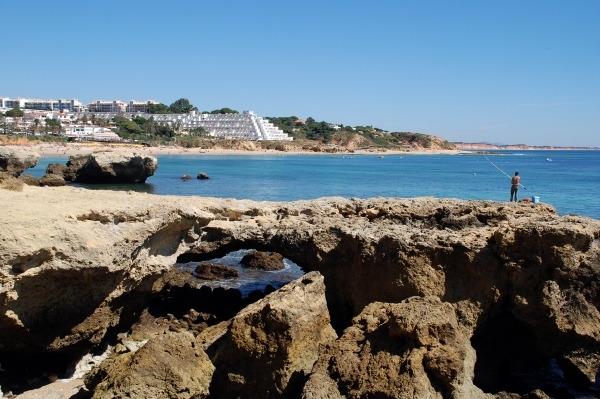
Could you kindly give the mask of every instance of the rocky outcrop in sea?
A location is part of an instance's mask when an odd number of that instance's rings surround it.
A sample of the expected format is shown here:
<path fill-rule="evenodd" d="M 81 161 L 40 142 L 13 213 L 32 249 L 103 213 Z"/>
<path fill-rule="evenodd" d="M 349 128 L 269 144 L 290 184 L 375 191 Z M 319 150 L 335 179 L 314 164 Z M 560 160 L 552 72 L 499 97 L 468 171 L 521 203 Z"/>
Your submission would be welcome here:
<path fill-rule="evenodd" d="M 70 156 L 66 166 L 61 164 L 52 164 L 47 167 L 46 173 L 60 175 L 67 181 L 82 183 L 144 183 L 148 177 L 152 176 L 158 167 L 158 162 L 156 158 L 152 156 L 135 153 L 104 151 L 99 151 L 89 154 L 79 154 Z"/>
<path fill-rule="evenodd" d="M 549 205 L 426 198 L 406 199 L 354 199 L 332 198 L 282 203 L 191 197 L 176 197 L 64 187 L 59 190 L 26 186 L 23 192 L 0 190 L 0 205 L 5 211 L 0 221 L 0 350 L 2 387 L 19 386 L 19 373 L 27 359 L 38 359 L 27 366 L 30 374 L 52 371 L 62 378 L 73 376 L 72 363 L 91 350 L 106 349 L 106 360 L 85 374 L 85 381 L 97 397 L 128 395 L 132 397 L 180 397 L 189 383 L 189 397 L 302 397 L 306 398 L 419 397 L 526 397 L 594 395 L 600 355 L 600 221 L 579 216 L 560 216 Z M 301 266 L 308 274 L 276 291 L 272 288 L 243 297 L 237 290 L 204 287 L 188 272 L 177 272 L 173 265 L 215 259 L 242 248 L 277 253 Z M 179 373 L 179 363 L 194 358 L 186 375 Z M 168 347 L 168 356 L 159 352 Z"/>

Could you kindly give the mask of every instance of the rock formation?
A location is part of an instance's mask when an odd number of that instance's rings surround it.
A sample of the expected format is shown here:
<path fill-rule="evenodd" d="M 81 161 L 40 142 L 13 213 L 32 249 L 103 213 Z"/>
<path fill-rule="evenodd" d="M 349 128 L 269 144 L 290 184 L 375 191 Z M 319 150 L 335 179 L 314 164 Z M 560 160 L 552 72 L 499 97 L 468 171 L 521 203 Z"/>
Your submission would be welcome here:
<path fill-rule="evenodd" d="M 249 253 L 243 257 L 240 263 L 245 266 L 249 267 L 262 269 L 267 271 L 278 270 L 284 269 L 285 265 L 284 264 L 282 255 L 274 252 L 270 254 L 262 251 L 254 251 Z"/>
<path fill-rule="evenodd" d="M 158 162 L 156 158 L 152 156 L 134 153 L 103 151 L 99 151 L 89 154 L 71 155 L 68 161 L 66 167 L 59 164 L 49 165 L 47 169 L 47 174 L 62 174 L 65 180 L 82 183 L 144 183 L 148 177 L 152 176 L 158 167 Z"/>
<path fill-rule="evenodd" d="M 210 177 L 206 174 L 207 173 L 201 172 L 197 175 L 197 179 L 206 180 L 210 179 L 208 178 Z"/>
<path fill-rule="evenodd" d="M 338 338 L 331 325 L 325 297 L 325 289 L 322 276 L 317 272 L 311 272 L 239 312 L 230 322 L 216 326 L 202 333 L 199 337 L 210 356 L 216 369 L 211 386 L 211 393 L 217 397 L 257 397 L 268 398 L 289 397 L 295 392 L 299 392 L 318 355 L 319 345 Z"/>
<path fill-rule="evenodd" d="M 196 266 L 194 272 L 196 277 L 202 279 L 212 280 L 223 279 L 227 278 L 238 277 L 239 273 L 236 269 L 227 266 L 223 264 L 215 263 L 201 263 Z"/>
<path fill-rule="evenodd" d="M 433 198 L 352 200 L 335 198 L 279 203 L 158 196 L 128 192 L 92 191 L 71 187 L 55 190 L 26 186 L 22 192 L 0 190 L 0 206 L 5 210 L 0 221 L 0 351 L 62 353 L 102 341 L 108 332 L 145 307 L 149 297 L 166 285 L 165 274 L 177 262 L 211 260 L 235 250 L 252 248 L 281 254 L 308 271 L 318 271 L 323 276 L 331 323 L 341 338 L 322 347 L 313 371 L 309 371 L 308 361 L 302 364 L 299 381 L 309 377 L 304 396 L 322 392 L 351 397 L 385 390 L 403 381 L 414 385 L 414 390 L 437 396 L 499 394 L 503 391 L 525 393 L 519 377 L 551 366 L 560 368 L 566 382 L 586 389 L 596 379 L 600 356 L 600 221 L 589 218 L 557 215 L 552 207 L 542 204 L 512 204 L 483 201 L 442 200 Z M 207 351 L 216 368 L 212 383 L 216 387 L 227 379 L 233 388 L 251 391 L 267 380 L 252 382 L 244 370 L 268 363 L 269 355 L 284 357 L 285 347 L 294 348 L 293 340 L 266 334 L 257 342 L 258 325 L 283 328 L 276 318 L 294 311 L 291 302 L 285 308 L 267 307 L 251 318 L 245 310 L 219 332 L 216 326 L 208 328 L 219 337 Z M 285 381 L 296 381 L 295 377 L 269 372 L 269 395 L 285 391 Z M 239 367 L 215 356 L 219 342 L 229 342 L 221 354 L 247 353 Z M 391 375 L 379 362 L 400 360 L 400 375 L 375 383 L 376 375 Z M 341 367 L 342 359 L 356 359 L 355 367 Z M 324 368 L 328 358 L 337 365 L 337 372 Z M 551 388 L 540 385 L 531 388 L 550 392 Z"/>
<path fill-rule="evenodd" d="M 23 148 L 0 146 L 0 172 L 4 172 L 14 177 L 18 177 L 22 172 L 37 165 L 40 155 L 37 153 L 31 150 Z"/>
<path fill-rule="evenodd" d="M 442 303 L 438 297 L 412 297 L 398 304 L 375 302 L 369 305 L 355 318 L 339 340 L 325 345 L 305 387 L 303 397 L 307 399 L 332 398 L 359 398 L 385 396 L 392 392 L 395 398 L 441 398 L 448 397 L 481 399 L 486 395 L 472 383 L 476 356 L 469 340 L 469 332 L 463 329 L 458 322 L 452 304 Z"/>
<path fill-rule="evenodd" d="M 85 378 L 86 386 L 94 392 L 93 399 L 126 398 L 136 399 L 159 398 L 177 399 L 204 398 L 208 396 L 208 389 L 214 371 L 214 367 L 206 354 L 196 343 L 193 335 L 185 332 L 159 335 L 151 339 L 138 350 L 115 356 L 103 362 L 101 366 L 93 370 Z"/>
<path fill-rule="evenodd" d="M 64 180 L 63 176 L 56 174 L 45 174 L 45 175 L 41 177 L 38 181 L 39 185 L 42 186 L 49 186 L 54 187 L 65 186 L 66 184 L 65 180 Z"/>

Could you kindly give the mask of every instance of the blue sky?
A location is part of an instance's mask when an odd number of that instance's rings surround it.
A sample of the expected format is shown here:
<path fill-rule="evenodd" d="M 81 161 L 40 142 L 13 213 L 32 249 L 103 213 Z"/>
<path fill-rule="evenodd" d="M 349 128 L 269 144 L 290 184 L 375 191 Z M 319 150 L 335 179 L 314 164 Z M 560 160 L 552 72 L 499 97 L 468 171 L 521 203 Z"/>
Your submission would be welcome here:
<path fill-rule="evenodd" d="M 0 1 L 0 27 L 4 36 L 0 66 L 0 95 L 9 97 L 76 98 L 85 103 L 96 99 L 155 100 L 168 104 L 183 96 L 203 111 L 224 107 L 253 111 L 262 116 L 295 116 L 351 125 L 371 125 L 391 131 L 411 131 L 437 135 L 452 141 L 484 141 L 510 144 L 600 146 L 600 0 L 552 1 L 295 1 L 140 1 Z"/>

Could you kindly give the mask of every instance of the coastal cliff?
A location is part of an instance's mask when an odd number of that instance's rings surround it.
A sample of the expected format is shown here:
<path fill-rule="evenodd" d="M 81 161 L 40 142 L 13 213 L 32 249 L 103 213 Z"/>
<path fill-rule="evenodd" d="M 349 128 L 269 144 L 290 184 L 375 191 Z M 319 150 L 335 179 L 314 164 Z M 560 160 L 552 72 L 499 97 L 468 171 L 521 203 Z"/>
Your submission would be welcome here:
<path fill-rule="evenodd" d="M 255 359 L 274 359 L 265 353 L 287 353 L 285 361 L 269 362 L 276 387 L 268 396 L 291 395 L 281 381 L 293 381 L 297 395 L 302 390 L 304 397 L 410 397 L 411 392 L 433 397 L 478 397 L 522 390 L 513 384 L 515 373 L 532 372 L 557 363 L 567 382 L 586 388 L 595 381 L 600 359 L 600 221 L 582 217 L 557 215 L 552 207 L 542 204 L 519 204 L 427 198 L 407 199 L 375 198 L 366 200 L 333 198 L 283 203 L 191 197 L 156 196 L 132 192 L 94 191 L 71 187 L 45 188 L 26 186 L 22 192 L 0 190 L 0 204 L 5 210 L 0 222 L 0 352 L 5 353 L 67 353 L 100 344 L 114 329 L 128 329 L 153 297 L 170 284 L 168 276 L 176 262 L 210 260 L 240 249 L 254 249 L 278 253 L 322 277 L 325 290 L 284 302 L 305 310 L 302 301 L 327 305 L 305 315 L 267 304 L 245 310 L 228 323 L 207 327 L 196 339 L 212 335 L 213 342 L 202 346 L 215 367 L 211 390 L 222 393 L 226 378 L 238 378 L 236 396 L 255 395 L 260 386 L 231 375 L 252 375 L 250 371 L 233 370 L 237 351 L 243 351 L 249 370 L 260 365 Z M 307 317 L 301 324 L 310 327 L 323 343 L 319 349 L 275 332 L 298 317 Z M 256 347 L 255 337 L 265 337 L 263 346 Z M 236 345 L 222 348 L 223 337 Z M 287 364 L 302 364 L 293 374 Z M 299 327 L 287 327 L 280 331 L 300 331 Z M 316 363 L 310 372 L 305 359 Z"/>

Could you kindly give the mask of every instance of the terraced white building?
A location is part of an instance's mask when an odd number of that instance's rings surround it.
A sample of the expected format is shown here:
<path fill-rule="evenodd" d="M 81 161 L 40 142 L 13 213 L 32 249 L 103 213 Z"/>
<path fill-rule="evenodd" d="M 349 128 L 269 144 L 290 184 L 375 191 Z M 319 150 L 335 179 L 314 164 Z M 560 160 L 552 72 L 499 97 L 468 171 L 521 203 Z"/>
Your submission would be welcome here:
<path fill-rule="evenodd" d="M 256 115 L 251 111 L 245 111 L 241 114 L 201 114 L 193 111 L 188 114 L 157 114 L 151 115 L 155 121 L 166 123 L 172 126 L 177 124 L 181 130 L 190 130 L 199 127 L 204 128 L 211 136 L 224 138 L 255 140 L 291 141 L 294 139 L 265 119 Z"/>

